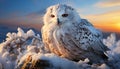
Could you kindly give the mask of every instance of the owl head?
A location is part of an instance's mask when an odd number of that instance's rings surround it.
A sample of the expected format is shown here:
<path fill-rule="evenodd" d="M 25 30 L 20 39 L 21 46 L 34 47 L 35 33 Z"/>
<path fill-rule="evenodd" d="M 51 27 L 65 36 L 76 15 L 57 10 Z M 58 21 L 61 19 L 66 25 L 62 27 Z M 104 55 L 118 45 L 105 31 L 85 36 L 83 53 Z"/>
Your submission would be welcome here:
<path fill-rule="evenodd" d="M 68 23 L 80 23 L 81 19 L 77 12 L 76 13 L 75 9 L 67 5 L 63 4 L 56 4 L 58 5 L 51 6 L 47 9 L 46 14 L 44 16 L 44 25 L 54 24 L 55 25 L 62 25 Z"/>

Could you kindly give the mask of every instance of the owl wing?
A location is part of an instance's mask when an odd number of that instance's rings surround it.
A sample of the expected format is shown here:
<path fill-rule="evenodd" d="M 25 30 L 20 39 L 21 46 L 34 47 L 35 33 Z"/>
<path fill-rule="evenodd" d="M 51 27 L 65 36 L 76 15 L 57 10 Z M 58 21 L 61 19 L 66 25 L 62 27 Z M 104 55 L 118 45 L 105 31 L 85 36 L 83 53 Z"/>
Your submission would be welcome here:
<path fill-rule="evenodd" d="M 93 27 L 93 25 L 88 22 L 84 20 L 85 21 L 80 21 L 83 23 L 79 23 L 81 24 L 77 26 L 76 29 L 78 31 L 73 30 L 75 31 L 74 34 L 72 34 L 73 32 L 69 35 L 72 37 L 69 37 L 76 45 L 77 46 L 82 49 L 88 51 L 93 51 L 99 54 L 102 52 L 102 53 L 110 49 L 106 48 L 108 47 L 104 45 L 102 41 L 102 33 L 98 30 Z"/>

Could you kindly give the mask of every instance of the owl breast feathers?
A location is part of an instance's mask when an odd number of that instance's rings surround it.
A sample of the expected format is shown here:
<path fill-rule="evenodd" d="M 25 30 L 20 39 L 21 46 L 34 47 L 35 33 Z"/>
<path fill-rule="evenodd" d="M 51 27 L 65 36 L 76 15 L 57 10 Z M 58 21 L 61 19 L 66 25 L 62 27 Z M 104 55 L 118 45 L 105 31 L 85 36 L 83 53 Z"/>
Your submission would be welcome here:
<path fill-rule="evenodd" d="M 64 5 L 58 4 L 60 5 L 55 5 L 48 8 L 45 15 L 44 16 L 44 26 L 42 28 L 42 35 L 43 41 L 45 45 L 46 49 L 53 53 L 54 53 L 61 57 L 66 58 L 70 60 L 76 61 L 83 60 L 86 58 L 88 58 L 89 59 L 91 63 L 102 63 L 106 61 L 107 61 L 108 57 L 104 54 L 107 50 L 110 50 L 103 44 L 102 39 L 102 34 L 99 30 L 95 29 L 93 25 L 85 19 L 80 18 L 80 17 L 76 11 L 72 7 L 65 5 Z"/>

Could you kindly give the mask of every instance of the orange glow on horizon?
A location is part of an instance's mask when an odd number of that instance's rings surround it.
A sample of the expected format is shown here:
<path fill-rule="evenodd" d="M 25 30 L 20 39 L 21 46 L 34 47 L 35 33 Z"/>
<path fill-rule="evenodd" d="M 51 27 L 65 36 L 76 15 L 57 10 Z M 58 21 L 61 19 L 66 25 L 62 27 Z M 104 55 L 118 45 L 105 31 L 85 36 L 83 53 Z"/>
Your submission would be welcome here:
<path fill-rule="evenodd" d="M 110 32 L 115 32 L 120 33 L 120 10 L 112 10 L 114 11 L 109 11 L 105 13 L 98 14 L 94 15 L 86 15 L 85 18 L 87 18 L 92 24 L 93 22 L 93 25 L 97 28 L 103 30 L 101 31 Z"/>
<path fill-rule="evenodd" d="M 117 23 L 113 24 L 93 24 L 95 27 L 103 31 L 108 32 L 115 32 L 120 33 L 120 23 Z"/>

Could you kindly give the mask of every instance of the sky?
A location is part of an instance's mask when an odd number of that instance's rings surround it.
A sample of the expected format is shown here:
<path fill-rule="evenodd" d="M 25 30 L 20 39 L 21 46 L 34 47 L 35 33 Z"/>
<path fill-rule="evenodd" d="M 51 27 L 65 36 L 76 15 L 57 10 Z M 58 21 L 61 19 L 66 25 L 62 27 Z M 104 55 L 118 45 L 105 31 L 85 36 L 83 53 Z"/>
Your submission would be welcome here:
<path fill-rule="evenodd" d="M 71 6 L 76 9 L 79 14 L 81 17 L 82 18 L 86 19 L 90 22 L 97 28 L 101 29 L 102 31 L 111 32 L 120 32 L 120 0 L 0 0 L 0 25 L 4 24 L 5 25 L 10 26 L 8 25 L 17 26 L 24 26 L 36 28 L 36 29 L 40 29 L 40 28 L 42 24 L 42 17 L 45 12 L 46 8 L 52 5 L 58 4 L 59 3 L 63 4 L 67 4 Z"/>

